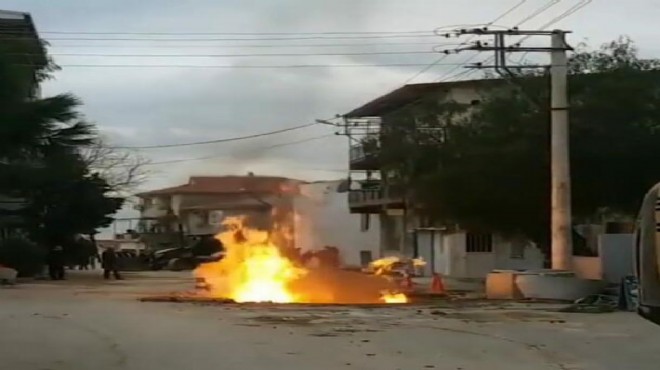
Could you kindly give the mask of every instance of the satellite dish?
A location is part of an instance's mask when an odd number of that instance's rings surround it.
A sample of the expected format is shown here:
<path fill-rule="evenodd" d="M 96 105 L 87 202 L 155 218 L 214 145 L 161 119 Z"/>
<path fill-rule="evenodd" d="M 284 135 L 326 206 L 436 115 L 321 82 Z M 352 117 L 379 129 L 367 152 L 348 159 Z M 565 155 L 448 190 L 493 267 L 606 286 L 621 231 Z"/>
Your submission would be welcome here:
<path fill-rule="evenodd" d="M 635 233 L 634 243 L 635 255 L 635 268 L 638 285 L 638 313 L 646 319 L 660 325 L 660 182 L 650 190 L 644 198 L 639 216 L 639 223 Z"/>

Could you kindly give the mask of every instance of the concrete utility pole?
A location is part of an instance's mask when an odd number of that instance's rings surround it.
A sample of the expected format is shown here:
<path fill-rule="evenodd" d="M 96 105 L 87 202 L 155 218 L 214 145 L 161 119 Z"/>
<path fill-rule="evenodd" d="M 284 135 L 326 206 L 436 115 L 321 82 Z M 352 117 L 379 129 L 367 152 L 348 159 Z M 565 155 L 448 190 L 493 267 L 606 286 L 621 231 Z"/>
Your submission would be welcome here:
<path fill-rule="evenodd" d="M 465 50 L 495 51 L 494 65 L 485 65 L 478 63 L 467 68 L 493 68 L 503 77 L 513 82 L 517 76 L 511 69 L 537 68 L 548 68 L 548 65 L 507 65 L 507 54 L 514 52 L 539 52 L 550 53 L 551 57 L 550 73 L 551 77 L 551 227 L 552 244 L 551 249 L 551 259 L 552 269 L 559 270 L 570 270 L 572 266 L 571 184 L 570 175 L 569 134 L 568 64 L 567 51 L 573 49 L 565 42 L 565 37 L 568 31 L 557 30 L 551 31 L 523 30 L 516 29 L 502 30 L 492 30 L 485 28 L 461 30 L 446 34 L 447 37 L 466 35 L 492 35 L 494 39 L 493 46 L 481 41 L 477 41 L 471 46 L 460 48 L 445 52 L 459 52 Z M 522 41 L 507 46 L 505 37 L 526 35 L 523 40 L 533 36 L 551 36 L 551 47 L 525 47 L 521 45 Z"/>
<path fill-rule="evenodd" d="M 555 31 L 552 36 L 551 69 L 551 135 L 552 213 L 551 217 L 552 229 L 552 268 L 559 270 L 570 270 L 572 266 L 572 234 L 571 211 L 571 188 L 569 142 L 569 111 L 568 88 L 568 63 L 566 51 L 565 31 Z"/>

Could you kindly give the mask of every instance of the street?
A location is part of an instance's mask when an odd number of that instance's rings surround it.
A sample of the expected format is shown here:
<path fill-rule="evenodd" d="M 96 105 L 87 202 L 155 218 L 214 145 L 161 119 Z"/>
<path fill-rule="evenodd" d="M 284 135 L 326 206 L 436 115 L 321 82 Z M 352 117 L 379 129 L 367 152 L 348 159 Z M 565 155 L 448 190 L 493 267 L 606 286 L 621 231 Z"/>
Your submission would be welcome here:
<path fill-rule="evenodd" d="M 624 369 L 656 369 L 660 354 L 655 349 L 660 338 L 660 329 L 629 313 L 590 315 L 551 312 L 547 305 L 493 303 L 467 304 L 460 307 L 440 303 L 429 306 L 366 307 L 242 306 L 175 303 L 144 303 L 137 299 L 148 295 L 189 289 L 193 282 L 188 273 L 169 272 L 129 274 L 127 280 L 105 282 L 88 272 L 77 273 L 64 283 L 38 282 L 0 289 L 0 325 L 3 329 L 0 339 L 0 356 L 4 368 L 20 370 L 133 369 L 292 369 L 463 369 Z"/>

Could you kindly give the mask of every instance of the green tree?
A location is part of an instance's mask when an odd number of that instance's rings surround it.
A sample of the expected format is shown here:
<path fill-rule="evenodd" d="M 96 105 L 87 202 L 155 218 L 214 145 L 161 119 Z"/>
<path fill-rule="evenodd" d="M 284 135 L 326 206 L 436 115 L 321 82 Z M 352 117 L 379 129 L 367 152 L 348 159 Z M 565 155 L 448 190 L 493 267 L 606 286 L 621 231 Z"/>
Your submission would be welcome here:
<path fill-rule="evenodd" d="M 92 171 L 85 155 L 99 140 L 94 126 L 84 120 L 80 112 L 81 102 L 71 93 L 42 98 L 35 94 L 37 84 L 48 78 L 57 67 L 46 57 L 38 57 L 38 51 L 33 44 L 18 41 L 4 43 L 0 48 L 0 193 L 23 199 L 27 205 L 20 213 L 25 221 L 25 226 L 34 240 L 46 245 L 68 242 L 77 234 L 93 234 L 97 228 L 106 226 L 112 221 L 111 217 L 122 204 L 122 199 L 111 196 L 114 190 L 105 178 L 97 172 Z M 24 61 L 22 57 L 27 57 L 32 60 Z"/>
<path fill-rule="evenodd" d="M 412 107 L 407 116 L 417 122 L 433 122 L 445 132 L 443 138 L 434 148 L 420 147 L 382 146 L 381 159 L 384 167 L 401 166 L 406 162 L 402 158 L 426 158 L 419 170 L 406 175 L 416 201 L 438 221 L 453 225 L 458 224 L 465 228 L 530 238 L 546 248 L 549 244 L 550 194 L 548 80 L 538 73 L 520 77 L 517 87 L 506 84 L 484 96 L 481 104 L 459 119 L 435 119 L 447 114 L 447 109 L 437 105 Z M 660 61 L 640 59 L 634 44 L 628 39 L 622 38 L 593 52 L 582 45 L 570 59 L 571 131 L 570 135 L 573 197 L 573 215 L 576 222 L 595 220 L 605 212 L 629 215 L 634 214 L 645 191 L 660 179 L 660 167 L 651 164 L 660 162 Z M 430 133 L 426 139 L 417 137 L 424 131 L 416 130 L 415 141 L 432 140 Z M 383 141 L 396 139 L 385 131 Z"/>

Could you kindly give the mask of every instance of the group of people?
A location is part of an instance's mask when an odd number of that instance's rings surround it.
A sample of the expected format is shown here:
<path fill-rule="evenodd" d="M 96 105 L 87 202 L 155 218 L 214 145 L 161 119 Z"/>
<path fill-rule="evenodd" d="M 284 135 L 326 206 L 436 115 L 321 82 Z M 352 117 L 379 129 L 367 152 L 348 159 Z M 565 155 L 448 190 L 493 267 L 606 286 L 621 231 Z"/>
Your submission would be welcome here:
<path fill-rule="evenodd" d="M 96 261 L 99 260 L 103 271 L 103 275 L 105 279 L 110 279 L 111 275 L 117 280 L 121 279 L 118 255 L 114 248 L 107 248 L 101 253 L 100 257 L 95 253 L 83 261 L 79 261 L 78 268 L 81 270 L 87 270 L 91 266 L 93 270 L 96 265 Z M 67 256 L 63 247 L 58 244 L 49 250 L 47 261 L 49 277 L 53 280 L 65 280 L 65 266 L 67 266 Z"/>

